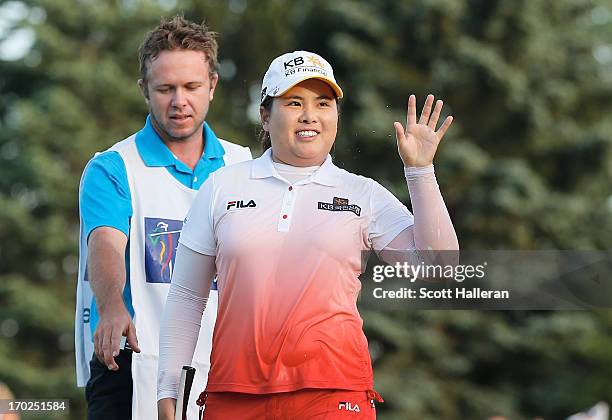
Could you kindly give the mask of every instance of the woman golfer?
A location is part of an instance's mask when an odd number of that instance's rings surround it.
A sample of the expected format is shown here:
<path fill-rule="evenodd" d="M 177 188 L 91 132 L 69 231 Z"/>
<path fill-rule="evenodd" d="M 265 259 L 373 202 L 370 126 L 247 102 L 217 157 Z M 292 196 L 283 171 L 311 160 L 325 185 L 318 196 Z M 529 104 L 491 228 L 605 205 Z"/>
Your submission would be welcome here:
<path fill-rule="evenodd" d="M 448 116 L 436 131 L 443 102 L 428 96 L 418 122 L 415 96 L 409 97 L 406 130 L 399 121 L 394 124 L 399 152 L 404 165 L 414 216 L 392 194 L 374 180 L 339 169 L 328 155 L 336 139 L 338 120 L 338 101 L 343 95 L 328 61 L 313 53 L 297 50 L 274 59 L 263 79 L 260 115 L 269 146 L 260 158 L 226 167 L 213 173 L 199 191 L 183 227 L 172 283 L 161 329 L 158 393 L 160 419 L 173 419 L 181 366 L 190 364 L 212 280 L 217 275 L 219 301 L 206 394 L 206 419 L 323 418 L 375 418 L 374 401 L 383 401 L 374 389 L 371 361 L 356 302 L 360 290 L 361 250 L 375 249 L 383 259 L 389 250 L 458 250 L 458 241 L 436 181 L 432 163 L 437 147 L 453 120 Z"/>

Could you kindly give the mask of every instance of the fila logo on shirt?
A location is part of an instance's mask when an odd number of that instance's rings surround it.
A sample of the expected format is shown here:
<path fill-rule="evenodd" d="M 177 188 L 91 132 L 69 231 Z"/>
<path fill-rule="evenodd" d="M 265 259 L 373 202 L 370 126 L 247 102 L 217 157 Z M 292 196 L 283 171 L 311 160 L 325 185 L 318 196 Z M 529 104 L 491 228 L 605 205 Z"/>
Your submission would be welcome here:
<path fill-rule="evenodd" d="M 249 200 L 247 203 L 246 200 L 237 200 L 233 201 L 229 201 L 227 204 L 226 210 L 229 210 L 233 208 L 237 209 L 248 208 L 255 208 L 257 204 L 253 201 L 255 200 Z"/>
<path fill-rule="evenodd" d="M 338 408 L 339 410 L 343 410 L 350 411 L 358 413 L 360 412 L 360 408 L 359 408 L 358 404 L 352 404 L 349 402 L 339 402 Z"/>
<path fill-rule="evenodd" d="M 345 198 L 334 197 L 332 203 L 318 202 L 318 210 L 337 211 L 349 211 L 354 213 L 355 215 L 360 216 L 361 209 L 360 206 L 353 204 L 349 204 L 349 200 Z"/>

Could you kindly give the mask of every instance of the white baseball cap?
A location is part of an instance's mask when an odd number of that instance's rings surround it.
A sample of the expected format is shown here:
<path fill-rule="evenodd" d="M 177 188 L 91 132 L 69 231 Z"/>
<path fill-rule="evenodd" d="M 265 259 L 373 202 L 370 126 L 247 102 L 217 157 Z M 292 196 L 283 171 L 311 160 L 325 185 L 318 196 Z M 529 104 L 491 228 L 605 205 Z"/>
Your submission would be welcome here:
<path fill-rule="evenodd" d="M 296 51 L 284 54 L 274 59 L 271 63 L 263 79 L 261 93 L 260 104 L 268 96 L 274 97 L 281 96 L 294 86 L 303 81 L 309 79 L 318 79 L 327 83 L 334 91 L 338 99 L 343 97 L 343 92 L 335 80 L 332 67 L 326 60 L 317 54 L 305 51 Z"/>

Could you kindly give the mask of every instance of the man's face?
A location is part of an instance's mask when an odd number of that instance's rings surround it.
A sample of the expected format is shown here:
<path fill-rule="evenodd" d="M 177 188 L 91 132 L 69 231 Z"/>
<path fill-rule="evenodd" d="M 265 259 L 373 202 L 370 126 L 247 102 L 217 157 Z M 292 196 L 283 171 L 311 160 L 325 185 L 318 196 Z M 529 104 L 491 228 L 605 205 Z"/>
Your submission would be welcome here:
<path fill-rule="evenodd" d="M 139 84 L 149 107 L 153 126 L 164 142 L 172 142 L 201 141 L 203 126 L 218 79 L 217 73 L 210 77 L 209 66 L 206 55 L 202 51 L 182 50 L 161 51 L 162 52 L 148 63 L 147 81 L 139 80 Z"/>

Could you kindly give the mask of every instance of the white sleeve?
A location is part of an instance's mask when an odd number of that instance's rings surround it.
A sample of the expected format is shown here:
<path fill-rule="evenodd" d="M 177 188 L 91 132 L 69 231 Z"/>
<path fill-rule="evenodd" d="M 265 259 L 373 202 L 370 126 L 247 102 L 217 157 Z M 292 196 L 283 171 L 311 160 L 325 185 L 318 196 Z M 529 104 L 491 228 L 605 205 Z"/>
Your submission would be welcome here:
<path fill-rule="evenodd" d="M 440 191 L 435 175 L 433 165 L 421 168 L 405 168 L 405 173 L 414 215 L 416 222 L 414 226 L 414 242 L 417 250 L 458 250 L 458 240 L 449 214 Z"/>
<path fill-rule="evenodd" d="M 400 232 L 414 224 L 414 218 L 408 209 L 391 193 L 376 181 L 372 181 L 372 190 L 370 196 L 371 219 L 368 228 L 368 240 L 373 250 L 378 251 L 384 249 Z"/>
<path fill-rule="evenodd" d="M 191 364 L 198 338 L 203 313 L 205 309 L 211 285 L 215 272 L 215 258 L 211 256 L 200 254 L 180 244 L 177 251 L 175 267 L 173 271 L 172 281 L 162 317 L 160 333 L 157 393 L 157 399 L 170 398 L 177 399 L 179 383 L 182 366 Z"/>
<path fill-rule="evenodd" d="M 215 196 L 215 175 L 213 172 L 203 184 L 199 190 L 185 219 L 179 240 L 180 243 L 199 253 L 212 256 L 216 255 L 216 239 L 214 234 L 213 219 L 213 215 Z"/>

